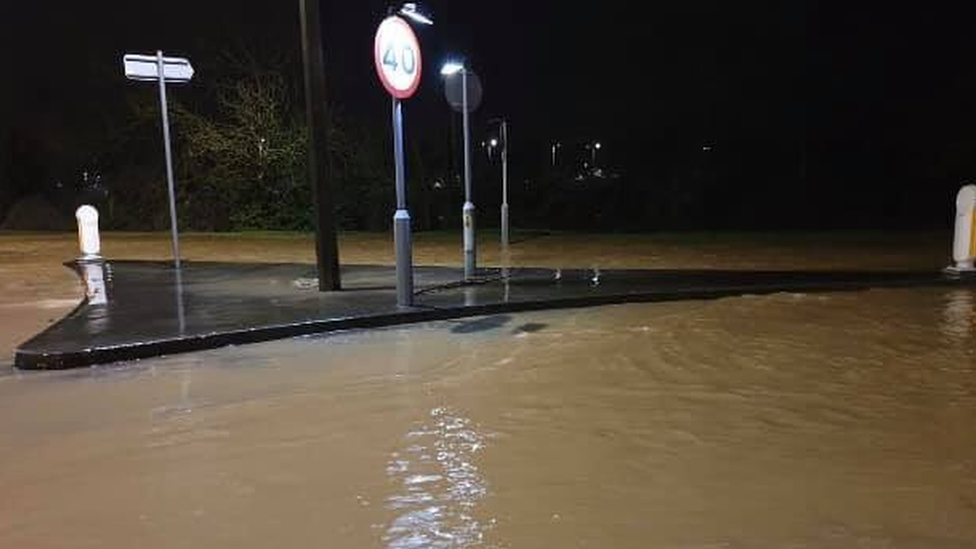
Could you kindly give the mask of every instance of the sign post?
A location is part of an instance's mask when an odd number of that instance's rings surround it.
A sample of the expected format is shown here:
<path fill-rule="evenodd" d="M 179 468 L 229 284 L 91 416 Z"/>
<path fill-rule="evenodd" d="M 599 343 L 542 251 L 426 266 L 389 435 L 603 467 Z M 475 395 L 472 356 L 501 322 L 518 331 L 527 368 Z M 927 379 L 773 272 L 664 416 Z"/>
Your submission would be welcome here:
<path fill-rule="evenodd" d="M 397 302 L 400 307 L 409 307 L 413 305 L 413 281 L 411 221 L 407 205 L 407 191 L 405 178 L 402 101 L 414 95 L 420 83 L 422 71 L 422 59 L 419 43 L 410 25 L 403 19 L 397 16 L 390 16 L 383 21 L 377 31 L 374 46 L 374 60 L 379 79 L 392 98 L 392 115 L 396 195 L 396 210 L 394 216 L 394 231 L 396 260 Z"/>
<path fill-rule="evenodd" d="M 125 55 L 123 61 L 126 77 L 131 80 L 142 81 L 158 81 L 165 154 L 167 176 L 172 245 L 175 268 L 180 269 L 181 265 L 175 195 L 175 185 L 173 168 L 166 88 L 166 82 L 181 83 L 188 83 L 194 75 L 194 71 L 188 59 L 164 57 L 162 51 L 157 51 L 156 56 L 142 55 Z"/>

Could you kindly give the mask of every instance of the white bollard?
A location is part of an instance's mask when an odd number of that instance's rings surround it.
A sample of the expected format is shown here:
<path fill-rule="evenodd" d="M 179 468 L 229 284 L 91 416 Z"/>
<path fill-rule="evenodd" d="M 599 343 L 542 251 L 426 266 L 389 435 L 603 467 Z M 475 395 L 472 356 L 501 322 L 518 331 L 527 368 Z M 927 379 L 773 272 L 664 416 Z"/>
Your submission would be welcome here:
<path fill-rule="evenodd" d="M 948 269 L 953 272 L 973 272 L 976 258 L 976 225 L 974 225 L 976 209 L 976 185 L 966 185 L 959 191 L 956 202 L 957 210 L 953 250 L 954 265 Z"/>
<path fill-rule="evenodd" d="M 98 212 L 95 208 L 89 205 L 83 205 L 76 210 L 76 217 L 78 225 L 78 232 L 79 244 L 81 252 L 80 261 L 97 261 L 101 259 L 100 250 L 100 240 L 98 222 L 99 217 Z"/>

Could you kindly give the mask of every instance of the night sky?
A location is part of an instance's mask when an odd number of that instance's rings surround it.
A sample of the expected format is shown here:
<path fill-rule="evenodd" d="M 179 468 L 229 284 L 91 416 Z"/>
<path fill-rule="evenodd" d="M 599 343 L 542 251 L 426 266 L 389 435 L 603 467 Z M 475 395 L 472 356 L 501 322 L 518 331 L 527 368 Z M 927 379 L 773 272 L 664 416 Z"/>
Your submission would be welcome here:
<path fill-rule="evenodd" d="M 776 173 L 808 173 L 831 199 L 821 207 L 857 208 L 876 193 L 901 193 L 902 201 L 944 204 L 955 187 L 976 172 L 976 47 L 968 8 L 914 3 L 732 2 L 717 0 L 634 2 L 496 2 L 433 1 L 421 5 L 435 17 L 435 26 L 419 32 L 426 59 L 423 86 L 406 107 L 407 139 L 442 134 L 450 123 L 436 69 L 453 53 L 465 54 L 486 85 L 486 100 L 479 117 L 507 116 L 524 148 L 513 155 L 545 159 L 547 142 L 601 140 L 615 167 L 632 174 L 705 146 L 760 171 L 765 156 Z M 16 135 L 65 135 L 64 144 L 117 107 L 129 85 L 120 74 L 122 53 L 159 50 L 193 58 L 199 79 L 206 79 L 219 51 L 233 46 L 299 51 L 298 2 L 218 2 L 173 0 L 163 3 L 100 0 L 91 2 L 4 2 L 0 14 L 4 66 L 2 123 Z M 389 100 L 377 82 L 371 60 L 373 33 L 389 4 L 375 1 L 325 2 L 324 25 L 331 96 L 347 119 L 384 132 Z M 890 205 L 892 215 L 906 217 L 905 205 Z M 741 168 L 734 185 L 750 185 Z M 848 192 L 861 198 L 844 202 Z"/>

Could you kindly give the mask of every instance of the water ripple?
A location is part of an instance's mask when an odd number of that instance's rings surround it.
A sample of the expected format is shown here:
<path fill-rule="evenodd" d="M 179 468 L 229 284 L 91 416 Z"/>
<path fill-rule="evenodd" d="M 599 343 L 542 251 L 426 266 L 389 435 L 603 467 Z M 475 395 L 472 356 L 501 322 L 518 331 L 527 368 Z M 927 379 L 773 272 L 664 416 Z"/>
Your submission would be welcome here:
<path fill-rule="evenodd" d="M 477 504 L 488 494 L 488 485 L 474 462 L 474 456 L 485 448 L 487 436 L 479 431 L 470 420 L 446 408 L 437 408 L 431 411 L 429 419 L 405 436 L 406 448 L 392 454 L 387 466 L 387 475 L 399 484 L 398 492 L 387 499 L 387 507 L 399 513 L 386 530 L 384 541 L 390 549 L 454 547 L 467 547 L 481 545 L 493 522 L 484 523 L 473 517 Z"/>

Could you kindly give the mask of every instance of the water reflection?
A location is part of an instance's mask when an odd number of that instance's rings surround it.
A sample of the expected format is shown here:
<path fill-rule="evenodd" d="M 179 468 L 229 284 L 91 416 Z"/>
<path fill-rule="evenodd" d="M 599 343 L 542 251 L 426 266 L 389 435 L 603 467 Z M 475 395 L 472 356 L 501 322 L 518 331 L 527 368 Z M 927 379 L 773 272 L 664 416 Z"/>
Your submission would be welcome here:
<path fill-rule="evenodd" d="M 388 527 L 383 541 L 391 548 L 463 547 L 481 543 L 494 521 L 483 523 L 474 517 L 475 508 L 488 492 L 488 485 L 474 462 L 474 456 L 485 448 L 487 438 L 470 420 L 447 408 L 436 408 L 430 412 L 430 419 L 405 436 L 405 448 L 392 454 L 387 467 L 387 475 L 398 484 L 398 492 L 387 499 L 387 507 L 397 512 L 397 516 Z"/>
<path fill-rule="evenodd" d="M 948 339 L 958 341 L 966 341 L 971 337 L 976 316 L 976 305 L 974 305 L 974 296 L 972 290 L 961 289 L 952 291 L 947 294 L 943 312 L 943 320 L 941 328 L 942 334 Z"/>
<path fill-rule="evenodd" d="M 80 263 L 82 274 L 86 287 L 86 296 L 88 305 L 92 306 L 105 305 L 108 303 L 108 294 L 106 286 L 106 280 L 105 265 L 100 261 L 93 261 Z"/>
<path fill-rule="evenodd" d="M 184 305 L 184 289 L 183 285 L 182 272 L 180 268 L 174 268 L 174 281 L 175 295 L 179 332 L 180 336 L 185 335 L 186 331 L 186 325 Z"/>

